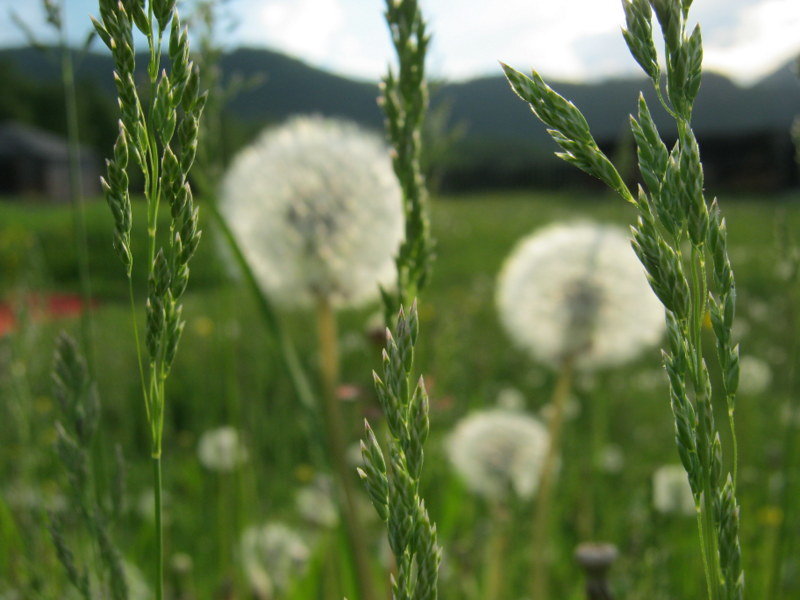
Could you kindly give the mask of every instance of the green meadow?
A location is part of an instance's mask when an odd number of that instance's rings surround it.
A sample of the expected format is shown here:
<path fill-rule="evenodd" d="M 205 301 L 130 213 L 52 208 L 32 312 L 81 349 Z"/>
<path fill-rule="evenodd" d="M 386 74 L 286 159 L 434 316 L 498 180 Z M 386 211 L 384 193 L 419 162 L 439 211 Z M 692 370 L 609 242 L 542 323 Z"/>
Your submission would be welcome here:
<path fill-rule="evenodd" d="M 248 598 L 241 538 L 247 526 L 280 521 L 300 533 L 307 551 L 290 564 L 289 586 L 275 599 L 330 600 L 355 592 L 343 526 L 333 518 L 324 523 L 297 498 L 330 473 L 318 417 L 300 403 L 280 359 L 278 344 L 260 318 L 254 301 L 200 201 L 203 241 L 192 265 L 184 312 L 187 325 L 168 386 L 164 442 L 165 548 L 168 598 Z M 444 445 L 455 423 L 470 411 L 511 403 L 534 415 L 546 414 L 556 375 L 513 346 L 498 323 L 494 301 L 496 277 L 504 260 L 520 239 L 547 223 L 584 220 L 628 226 L 636 212 L 614 196 L 588 192 L 491 192 L 433 198 L 430 217 L 437 250 L 433 278 L 421 297 L 417 368 L 425 375 L 431 402 L 431 437 L 426 447 L 421 494 L 438 529 L 443 552 L 440 595 L 444 600 L 482 599 L 495 547 L 485 541 L 501 537 L 508 600 L 522 599 L 529 579 L 533 501 L 510 501 L 502 519 L 491 518 L 487 503 L 471 493 L 451 467 Z M 553 599 L 583 599 L 583 573 L 572 558 L 577 543 L 588 540 L 612 542 L 620 552 L 609 579 L 618 598 L 626 600 L 695 599 L 706 590 L 693 515 L 660 513 L 653 505 L 653 473 L 664 464 L 678 464 L 666 379 L 656 347 L 631 364 L 578 377 L 570 401 L 554 494 L 550 567 Z M 800 195 L 721 197 L 737 286 L 738 303 L 734 334 L 741 343 L 742 382 L 736 410 L 743 557 L 750 598 L 800 597 L 798 458 L 795 442 L 800 419 L 796 374 L 798 327 L 795 283 L 787 272 L 788 257 L 799 249 L 791 238 L 800 226 Z M 27 298 L 79 293 L 70 208 L 32 204 L 22 199 L 0 203 L 0 298 L 14 319 L 0 340 L 0 599 L 72 598 L 47 527 L 54 515 L 64 519 L 67 534 L 81 540 L 73 515 L 63 513 L 63 491 L 68 485 L 54 450 L 56 411 L 49 375 L 56 336 L 62 329 L 79 336 L 77 316 L 58 317 L 26 309 Z M 151 581 L 153 530 L 148 435 L 137 371 L 125 277 L 111 250 L 113 223 L 105 203 L 96 200 L 86 208 L 92 291 L 93 366 L 102 407 L 101 424 L 92 449 L 99 498 L 121 489 L 123 501 L 111 532 L 128 565 Z M 356 446 L 366 416 L 378 431 L 385 426 L 372 386 L 371 370 L 380 367 L 380 347 L 375 341 L 377 302 L 367 308 L 340 312 L 338 333 L 342 365 L 340 390 L 350 445 Z M 203 467 L 197 455 L 200 436 L 224 424 L 239 430 L 248 457 L 235 469 L 223 473 Z M 316 333 L 311 314 L 282 311 L 281 316 L 310 374 L 317 373 Z M 364 495 L 362 511 L 367 524 L 375 580 L 384 583 L 391 565 L 383 527 Z M 715 398 L 720 431 L 729 436 L 723 398 Z M 142 204 L 134 202 L 134 232 L 143 230 Z M 708 328 L 708 362 L 714 379 L 713 336 Z M 145 273 L 134 271 L 135 290 L 145 290 Z M 133 239 L 134 265 L 143 248 L 142 240 Z M 78 542 L 79 560 L 89 556 L 89 546 Z"/>

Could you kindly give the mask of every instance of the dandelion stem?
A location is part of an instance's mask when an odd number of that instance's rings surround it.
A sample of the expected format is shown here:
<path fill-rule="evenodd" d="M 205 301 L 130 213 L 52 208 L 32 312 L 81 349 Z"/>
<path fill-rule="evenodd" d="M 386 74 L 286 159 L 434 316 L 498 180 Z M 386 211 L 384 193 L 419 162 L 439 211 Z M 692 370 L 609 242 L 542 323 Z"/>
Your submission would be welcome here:
<path fill-rule="evenodd" d="M 332 465 L 337 476 L 344 500 L 342 510 L 355 566 L 359 595 L 362 600 L 377 600 L 374 582 L 372 577 L 365 531 L 356 506 L 356 491 L 353 478 L 353 470 L 347 465 L 346 450 L 346 438 L 344 421 L 336 393 L 339 375 L 339 358 L 336 319 L 334 311 L 328 299 L 320 296 L 317 300 L 317 314 L 323 406 L 325 415 L 324 419 Z"/>
<path fill-rule="evenodd" d="M 580 533 L 584 541 L 590 541 L 597 538 L 599 528 L 602 535 L 603 524 L 602 519 L 598 519 L 597 508 L 605 506 L 604 502 L 605 482 L 604 474 L 601 470 L 608 426 L 608 396 L 595 397 L 591 405 L 589 417 L 589 437 L 591 450 L 588 454 L 588 484 L 585 488 L 584 493 L 585 502 L 583 509 L 583 517 L 580 522 L 581 526 Z M 602 521 L 598 528 L 598 520 Z"/>
<path fill-rule="evenodd" d="M 487 545 L 485 592 L 483 596 L 485 600 L 502 600 L 505 596 L 504 584 L 506 580 L 505 569 L 508 540 L 509 513 L 507 507 L 498 502 L 491 509 L 491 536 Z"/>
<path fill-rule="evenodd" d="M 532 584 L 532 600 L 547 600 L 549 596 L 549 579 L 548 570 L 550 537 L 548 533 L 550 512 L 557 459 L 560 449 L 565 405 L 572 387 L 573 357 L 568 357 L 563 360 L 550 405 L 552 410 L 548 424 L 549 446 L 542 469 L 536 503 L 532 536 L 533 547 Z"/>

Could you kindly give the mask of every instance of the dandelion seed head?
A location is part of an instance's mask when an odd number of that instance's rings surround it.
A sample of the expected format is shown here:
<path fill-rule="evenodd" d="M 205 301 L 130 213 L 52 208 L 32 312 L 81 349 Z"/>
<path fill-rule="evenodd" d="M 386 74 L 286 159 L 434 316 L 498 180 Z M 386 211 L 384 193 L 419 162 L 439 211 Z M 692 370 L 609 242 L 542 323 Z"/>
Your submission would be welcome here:
<path fill-rule="evenodd" d="M 460 421 L 448 438 L 446 445 L 447 454 L 455 469 L 472 492 L 488 499 L 498 501 L 506 499 L 512 493 L 523 499 L 531 498 L 537 490 L 542 466 L 549 443 L 546 429 L 538 420 L 521 412 L 498 409 L 491 409 L 473 413 Z"/>
<path fill-rule="evenodd" d="M 247 460 L 248 456 L 247 450 L 240 438 L 237 430 L 231 426 L 224 426 L 203 433 L 199 439 L 197 451 L 199 460 L 203 466 L 210 470 L 220 472 L 229 472 Z"/>
<path fill-rule="evenodd" d="M 686 472 L 681 465 L 663 465 L 656 470 L 653 475 L 653 500 L 654 508 L 659 512 L 665 514 L 675 514 L 694 515 L 696 511 L 694 499 Z"/>
<path fill-rule="evenodd" d="M 303 572 L 310 558 L 311 553 L 308 546 L 299 534 L 283 523 L 269 522 L 264 525 L 247 527 L 241 538 L 241 556 L 243 569 L 252 590 L 259 598 L 270 598 L 277 592 L 285 591 L 291 582 Z"/>
<path fill-rule="evenodd" d="M 643 269 L 636 257 L 624 232 L 616 226 L 587 223 L 551 225 L 523 239 L 505 262 L 498 281 L 497 304 L 501 322 L 512 340 L 539 361 L 555 366 L 571 355 L 577 367 L 586 370 L 619 365 L 634 359 L 643 349 L 656 345 L 664 330 L 664 310 L 649 286 Z"/>
<path fill-rule="evenodd" d="M 236 156 L 221 185 L 220 207 L 264 291 L 282 304 L 311 303 L 315 297 L 324 297 L 338 306 L 361 304 L 377 296 L 378 284 L 389 284 L 394 278 L 394 258 L 403 235 L 403 214 L 400 188 L 392 170 L 389 153 L 381 137 L 343 120 L 305 116 L 292 118 L 280 127 L 266 130 L 254 143 Z"/>

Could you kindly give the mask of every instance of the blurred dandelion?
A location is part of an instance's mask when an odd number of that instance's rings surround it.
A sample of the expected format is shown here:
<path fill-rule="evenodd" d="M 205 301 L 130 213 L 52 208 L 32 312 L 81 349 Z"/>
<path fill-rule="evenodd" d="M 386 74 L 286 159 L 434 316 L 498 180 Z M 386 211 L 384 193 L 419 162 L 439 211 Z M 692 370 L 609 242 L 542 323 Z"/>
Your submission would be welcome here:
<path fill-rule="evenodd" d="M 5 488 L 2 493 L 4 500 L 8 507 L 20 510 L 37 511 L 46 511 L 52 513 L 60 513 L 66 510 L 68 507 L 67 499 L 62 495 L 48 490 L 19 483 Z"/>
<path fill-rule="evenodd" d="M 156 491 L 151 487 L 141 491 L 137 496 L 133 505 L 139 517 L 150 522 L 155 522 L 155 509 L 154 504 Z M 172 495 L 168 492 L 162 492 L 162 521 L 169 524 L 172 520 L 171 507 L 172 509 Z"/>
<path fill-rule="evenodd" d="M 526 402 L 525 394 L 520 390 L 514 387 L 509 386 L 501 389 L 497 394 L 496 403 L 498 407 L 508 410 L 524 410 Z"/>
<path fill-rule="evenodd" d="M 546 409 L 549 442 L 541 470 L 539 498 L 535 508 L 532 541 L 534 549 L 533 577 L 536 597 L 547 598 L 549 570 L 547 563 L 550 520 L 549 514 L 554 482 L 554 471 L 560 451 L 562 427 L 569 408 L 569 399 L 575 373 L 591 376 L 594 370 L 624 364 L 658 342 L 665 328 L 664 309 L 653 292 L 624 232 L 616 226 L 583 222 L 570 224 L 556 223 L 536 232 L 519 242 L 503 265 L 497 284 L 496 300 L 500 321 L 513 342 L 526 351 L 537 361 L 559 371 L 552 398 Z M 594 405 L 591 415 L 593 432 L 599 432 L 605 422 L 604 407 Z M 603 445 L 596 434 L 588 459 L 592 472 L 602 459 L 595 455 Z M 594 526 L 593 503 L 589 500 L 583 535 L 592 535 Z M 587 485 L 587 494 L 593 494 L 593 485 Z"/>
<path fill-rule="evenodd" d="M 310 558 L 310 549 L 300 535 L 286 525 L 278 522 L 271 522 L 261 526 L 248 527 L 244 532 L 241 541 L 241 557 L 243 570 L 252 592 L 258 600 L 271 598 L 276 594 L 287 590 L 294 579 L 303 573 Z"/>
<path fill-rule="evenodd" d="M 123 563 L 123 570 L 128 592 L 127 596 L 129 600 L 152 600 L 153 594 L 142 571 L 136 565 L 126 560 Z"/>
<path fill-rule="evenodd" d="M 230 472 L 248 459 L 248 453 L 236 429 L 230 425 L 203 432 L 199 440 L 197 450 L 199 460 L 203 466 L 210 470 L 220 472 Z"/>
<path fill-rule="evenodd" d="M 653 292 L 623 230 L 615 226 L 589 223 L 553 224 L 522 240 L 504 264 L 498 281 L 497 304 L 501 321 L 511 339 L 539 361 L 558 367 L 567 357 L 573 357 L 576 368 L 589 370 L 623 364 L 638 356 L 642 350 L 657 344 L 664 330 L 664 310 Z"/>
<path fill-rule="evenodd" d="M 221 185 L 220 207 L 264 291 L 278 302 L 287 305 L 310 304 L 321 296 L 337 306 L 359 304 L 376 297 L 379 283 L 391 282 L 394 275 L 393 259 L 403 235 L 403 218 L 400 188 L 393 174 L 388 151 L 380 137 L 350 122 L 313 116 L 294 117 L 282 126 L 265 131 L 254 143 L 236 156 Z"/>
<path fill-rule="evenodd" d="M 694 515 L 696 511 L 695 503 L 686 472 L 681 464 L 660 466 L 653 474 L 653 506 L 659 512 L 665 514 L 677 514 Z"/>
<path fill-rule="evenodd" d="M 333 500 L 334 494 L 334 482 L 328 475 L 317 475 L 311 483 L 303 487 L 297 492 L 295 500 L 298 512 L 303 520 L 314 526 L 322 528 L 333 528 L 338 524 L 339 516 L 337 507 Z"/>
<path fill-rule="evenodd" d="M 546 427 L 536 419 L 522 412 L 505 408 L 496 408 L 472 413 L 458 422 L 446 441 L 446 451 L 453 466 L 470 490 L 488 501 L 491 524 L 489 537 L 484 544 L 485 552 L 484 597 L 489 598 L 503 598 L 506 579 L 506 557 L 512 522 L 508 504 L 514 497 L 527 501 L 536 494 L 550 445 Z"/>
<path fill-rule="evenodd" d="M 772 381 L 772 372 L 768 364 L 764 361 L 754 356 L 747 355 L 740 358 L 740 372 L 738 389 L 740 393 L 747 395 L 758 395 L 766 391 L 769 387 Z"/>
<path fill-rule="evenodd" d="M 548 436 L 545 428 L 538 420 L 523 413 L 501 409 L 492 409 L 473 413 L 460 421 L 448 438 L 446 445 L 447 454 L 455 469 L 471 491 L 492 501 L 506 501 L 512 493 L 522 499 L 529 499 L 535 494 L 539 483 L 540 473 L 548 445 Z"/>
<path fill-rule="evenodd" d="M 621 447 L 615 444 L 606 444 L 603 448 L 600 454 L 598 464 L 597 466 L 607 473 L 614 474 L 618 474 L 622 472 L 625 466 L 625 456 Z"/>
<path fill-rule="evenodd" d="M 337 390 L 339 386 L 339 344 L 336 308 L 360 305 L 378 296 L 379 285 L 387 286 L 395 282 L 395 257 L 404 235 L 404 212 L 400 186 L 393 171 L 389 152 L 381 137 L 349 122 L 315 116 L 294 117 L 280 127 L 266 131 L 250 146 L 237 155 L 221 184 L 220 199 L 221 212 L 264 294 L 286 307 L 312 306 L 316 309 L 321 397 L 326 443 L 342 498 L 342 512 L 355 563 L 359 588 L 366 599 L 374 598 L 366 537 L 356 506 L 357 491 L 353 471 L 348 467 L 346 453 L 348 434 Z"/>

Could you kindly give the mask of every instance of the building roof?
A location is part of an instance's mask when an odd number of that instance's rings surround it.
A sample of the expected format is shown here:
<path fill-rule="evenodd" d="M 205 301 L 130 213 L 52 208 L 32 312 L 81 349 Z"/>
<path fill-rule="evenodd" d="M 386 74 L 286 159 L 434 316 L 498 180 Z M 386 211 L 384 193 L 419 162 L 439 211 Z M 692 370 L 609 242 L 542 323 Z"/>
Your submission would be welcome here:
<path fill-rule="evenodd" d="M 44 159 L 54 161 L 68 161 L 69 149 L 67 140 L 59 135 L 21 123 L 7 121 L 0 124 L 0 157 L 27 157 Z M 94 152 L 82 145 L 81 150 L 84 161 L 94 159 Z"/>

